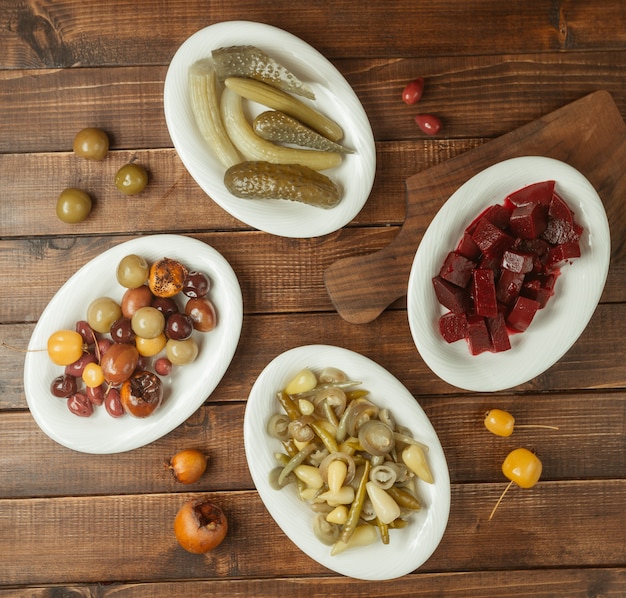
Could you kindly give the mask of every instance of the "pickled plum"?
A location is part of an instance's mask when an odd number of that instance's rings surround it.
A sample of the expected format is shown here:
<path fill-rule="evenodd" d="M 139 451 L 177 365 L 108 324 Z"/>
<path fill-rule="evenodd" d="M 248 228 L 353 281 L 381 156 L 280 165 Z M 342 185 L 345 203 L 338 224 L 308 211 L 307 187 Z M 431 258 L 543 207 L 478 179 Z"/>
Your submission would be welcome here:
<path fill-rule="evenodd" d="M 475 218 L 465 230 L 456 248 L 448 253 L 437 276 L 431 280 L 438 302 L 447 310 L 439 319 L 439 332 L 446 342 L 452 343 L 465 338 L 471 354 L 506 351 L 511 348 L 510 335 L 526 331 L 538 311 L 543 308 L 554 294 L 556 282 L 561 272 L 560 268 L 581 255 L 580 238 L 583 232 L 567 202 L 557 193 L 555 181 L 549 180 L 528 185 L 508 195 L 502 204 L 492 205 Z"/>

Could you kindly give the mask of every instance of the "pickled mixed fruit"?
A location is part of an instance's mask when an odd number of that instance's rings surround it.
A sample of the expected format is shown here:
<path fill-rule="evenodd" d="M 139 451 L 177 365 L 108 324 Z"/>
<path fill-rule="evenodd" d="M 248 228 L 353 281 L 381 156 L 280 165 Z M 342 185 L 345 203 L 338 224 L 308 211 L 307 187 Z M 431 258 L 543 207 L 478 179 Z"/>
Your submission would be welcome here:
<path fill-rule="evenodd" d="M 117 280 L 125 290 L 119 302 L 110 297 L 97 297 L 87 306 L 86 319 L 77 321 L 74 330 L 59 330 L 50 335 L 47 345 L 48 356 L 55 364 L 64 367 L 64 371 L 51 382 L 50 389 L 53 396 L 65 399 L 70 411 L 84 418 L 92 415 L 95 407 L 103 405 L 109 416 L 119 417 L 127 413 L 142 418 L 151 415 L 163 402 L 165 395 L 163 378 L 170 375 L 173 368 L 194 362 L 200 351 L 194 333 L 208 333 L 217 326 L 217 312 L 209 296 L 212 282 L 206 273 L 189 269 L 177 260 L 162 258 L 151 265 L 141 256 L 130 254 L 119 262 L 116 273 Z"/>
<path fill-rule="evenodd" d="M 447 254 L 439 272 L 432 280 L 434 290 L 439 303 L 448 310 L 439 318 L 439 331 L 446 342 L 452 343 L 465 338 L 472 356 L 487 351 L 500 352 L 511 349 L 510 334 L 526 331 L 538 311 L 545 307 L 553 292 L 562 267 L 581 255 L 580 240 L 583 229 L 576 221 L 574 214 L 555 188 L 555 181 L 549 180 L 532 184 L 518 190 L 506 197 L 503 203 L 491 206 L 476 218 L 466 229 L 456 248 Z"/>

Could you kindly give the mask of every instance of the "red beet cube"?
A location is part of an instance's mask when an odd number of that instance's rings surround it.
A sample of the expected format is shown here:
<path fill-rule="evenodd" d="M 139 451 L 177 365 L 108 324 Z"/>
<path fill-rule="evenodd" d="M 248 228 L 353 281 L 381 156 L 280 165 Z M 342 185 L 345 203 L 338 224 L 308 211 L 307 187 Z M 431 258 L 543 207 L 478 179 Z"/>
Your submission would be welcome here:
<path fill-rule="evenodd" d="M 569 222 L 573 224 L 574 222 L 574 215 L 573 213 L 565 201 L 556 193 L 554 193 L 551 199 L 548 213 L 551 218 Z"/>
<path fill-rule="evenodd" d="M 579 243 L 576 241 L 561 244 L 549 250 L 547 259 L 546 266 L 554 268 L 555 267 L 559 267 L 572 259 L 580 257 L 581 253 Z"/>
<path fill-rule="evenodd" d="M 517 237 L 524 239 L 534 239 L 539 237 L 545 230 L 547 226 L 547 217 L 545 207 L 540 204 L 534 203 L 529 203 L 516 207 L 513 211 L 510 218 L 510 231 Z"/>
<path fill-rule="evenodd" d="M 495 317 L 498 311 L 494 278 L 494 274 L 492 270 L 479 269 L 474 271 L 473 278 L 472 294 L 474 301 L 474 307 L 477 314 L 484 317 Z"/>
<path fill-rule="evenodd" d="M 575 242 L 579 240 L 582 230 L 578 225 L 567 220 L 553 218 L 549 218 L 547 226 L 541 236 L 550 244 L 555 246 L 566 243 Z"/>
<path fill-rule="evenodd" d="M 472 260 L 470 260 L 458 253 L 453 251 L 448 254 L 438 275 L 443 279 L 464 289 L 469 282 L 472 272 L 476 265 Z"/>
<path fill-rule="evenodd" d="M 471 260 L 476 261 L 480 256 L 481 252 L 479 248 L 473 240 L 470 233 L 466 231 L 463 236 L 456 250 L 460 254 L 465 257 Z"/>
<path fill-rule="evenodd" d="M 505 230 L 509 225 L 509 223 L 511 212 L 502 205 L 496 204 L 487 209 L 483 214 L 482 217 L 486 219 L 500 229 Z"/>
<path fill-rule="evenodd" d="M 511 346 L 509 337 L 504 317 L 502 313 L 498 313 L 496 317 L 487 319 L 486 322 L 491 341 L 492 349 L 493 352 L 500 352 L 508 350 L 512 347 Z"/>
<path fill-rule="evenodd" d="M 531 184 L 523 188 L 516 191 L 508 196 L 505 201 L 509 202 L 515 206 L 521 206 L 527 204 L 541 204 L 545 206 L 549 206 L 553 195 L 555 185 L 555 181 L 549 180 Z"/>
<path fill-rule="evenodd" d="M 559 273 L 558 270 L 552 273 L 535 275 L 531 278 L 525 281 L 521 290 L 522 295 L 538 302 L 540 309 L 544 307 L 550 298 L 554 294 L 554 290 Z"/>
<path fill-rule="evenodd" d="M 503 270 L 497 283 L 496 288 L 496 300 L 506 305 L 512 304 L 519 294 L 524 283 L 525 275 L 522 273 L 513 272 L 509 270 Z"/>
<path fill-rule="evenodd" d="M 466 338 L 471 355 L 475 355 L 487 351 L 491 351 L 491 340 L 487 326 L 484 318 L 475 315 L 467 319 L 467 334 Z"/>
<path fill-rule="evenodd" d="M 522 273 L 527 273 L 533 271 L 534 262 L 533 255 L 511 249 L 504 252 L 502 259 L 502 268 L 513 272 Z"/>
<path fill-rule="evenodd" d="M 483 254 L 489 257 L 495 257 L 500 259 L 505 250 L 512 246 L 514 242 L 514 238 L 510 236 L 497 227 L 486 218 L 481 218 L 472 234 L 472 238 Z"/>
<path fill-rule="evenodd" d="M 459 314 L 450 312 L 443 315 L 439 320 L 439 329 L 442 336 L 447 343 L 452 343 L 466 337 L 467 331 L 467 320 L 465 314 Z"/>
<path fill-rule="evenodd" d="M 469 295 L 467 291 L 437 276 L 432 279 L 433 284 L 438 301 L 442 305 L 451 311 L 458 314 L 466 312 L 469 304 Z"/>
<path fill-rule="evenodd" d="M 515 330 L 522 332 L 526 330 L 532 321 L 540 305 L 537 301 L 520 295 L 516 300 L 514 305 L 506 319 L 506 323 Z"/>

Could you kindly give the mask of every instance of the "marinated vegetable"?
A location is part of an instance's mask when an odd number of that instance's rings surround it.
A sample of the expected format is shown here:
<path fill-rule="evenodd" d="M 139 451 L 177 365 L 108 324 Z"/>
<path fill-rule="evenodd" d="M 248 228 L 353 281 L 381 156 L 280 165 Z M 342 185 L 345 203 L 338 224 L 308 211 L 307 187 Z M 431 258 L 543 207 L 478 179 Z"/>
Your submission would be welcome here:
<path fill-rule="evenodd" d="M 231 89 L 243 97 L 261 104 L 275 110 L 279 110 L 288 114 L 333 141 L 339 141 L 343 136 L 343 130 L 339 125 L 309 105 L 287 93 L 255 80 L 233 77 L 224 80 L 226 88 Z"/>
<path fill-rule="evenodd" d="M 315 96 L 311 89 L 286 68 L 258 47 L 248 45 L 221 47 L 212 52 L 218 79 L 223 80 L 229 77 L 245 77 L 261 81 L 271 86 L 314 100 Z"/>
<path fill-rule="evenodd" d="M 269 141 L 301 146 L 319 150 L 349 153 L 353 153 L 353 151 L 333 141 L 304 125 L 296 119 L 280 111 L 270 110 L 260 114 L 254 119 L 253 124 L 254 131 L 261 137 Z"/>
<path fill-rule="evenodd" d="M 223 122 L 228 135 L 241 154 L 248 160 L 256 160 L 277 163 L 291 163 L 300 164 L 316 170 L 324 170 L 338 166 L 342 161 L 342 155 L 337 152 L 327 152 L 280 146 L 260 138 L 254 131 L 247 119 L 243 109 L 242 94 L 227 87 L 222 93 L 221 100 L 221 110 Z M 278 90 L 265 86 L 274 93 L 278 93 Z M 246 83 L 264 85 L 254 81 L 248 81 Z M 227 83 L 234 80 L 228 78 Z"/>
<path fill-rule="evenodd" d="M 225 173 L 224 182 L 228 190 L 237 197 L 248 199 L 279 199 L 296 201 L 321 208 L 331 208 L 337 205 L 341 200 L 341 192 L 329 177 L 310 168 L 297 164 L 274 164 L 264 161 L 247 161 L 229 168 Z"/>
<path fill-rule="evenodd" d="M 315 535 L 322 542 L 332 546 L 330 553 L 335 555 L 351 547 L 369 544 L 379 539 L 385 544 L 390 542 L 390 530 L 406 526 L 413 512 L 421 510 L 417 480 L 434 483 L 427 459 L 427 447 L 412 437 L 409 431 L 397 428 L 390 413 L 370 400 L 368 391 L 360 387 L 360 382 L 348 379 L 345 373 L 335 368 L 327 368 L 318 374 L 306 367 L 296 374 L 283 390 L 276 395 L 283 412 L 274 414 L 268 423 L 268 432 L 281 441 L 284 451 L 276 454 L 277 466 L 270 476 L 276 490 L 293 487 L 301 500 L 308 502 L 314 514 L 312 525 Z M 305 437 L 299 435 L 304 427 L 312 433 Z"/>
<path fill-rule="evenodd" d="M 192 110 L 200 133 L 223 165 L 227 168 L 239 162 L 241 158 L 225 130 L 220 112 L 220 102 L 217 78 L 212 59 L 202 59 L 192 65 L 189 71 L 189 93 Z"/>

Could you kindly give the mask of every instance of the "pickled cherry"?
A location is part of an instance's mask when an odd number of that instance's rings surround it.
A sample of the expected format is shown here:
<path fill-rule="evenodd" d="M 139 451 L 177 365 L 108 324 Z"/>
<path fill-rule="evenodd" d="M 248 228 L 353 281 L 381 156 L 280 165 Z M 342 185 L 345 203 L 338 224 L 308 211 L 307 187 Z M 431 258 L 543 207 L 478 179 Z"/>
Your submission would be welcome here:
<path fill-rule="evenodd" d="M 195 298 L 204 297 L 208 292 L 210 288 L 210 279 L 205 273 L 193 270 L 189 271 L 184 283 L 182 291 L 184 295 L 190 298 Z"/>
<path fill-rule="evenodd" d="M 67 374 L 63 374 L 54 378 L 51 384 L 50 389 L 53 396 L 60 398 L 66 398 L 77 392 L 77 383 L 75 377 Z"/>
<path fill-rule="evenodd" d="M 502 493 L 488 518 L 491 520 L 502 500 L 514 482 L 521 488 L 531 488 L 539 481 L 542 471 L 542 463 L 536 454 L 525 448 L 517 448 L 510 452 L 505 459 L 501 468 L 503 473 L 510 481 Z"/>
<path fill-rule="evenodd" d="M 559 428 L 555 426 L 536 424 L 530 424 L 516 425 L 516 421 L 513 415 L 506 411 L 499 409 L 491 409 L 485 414 L 484 425 L 489 431 L 498 436 L 507 437 L 511 435 L 515 427 L 520 428 L 540 428 L 545 429 L 558 430 Z"/>

